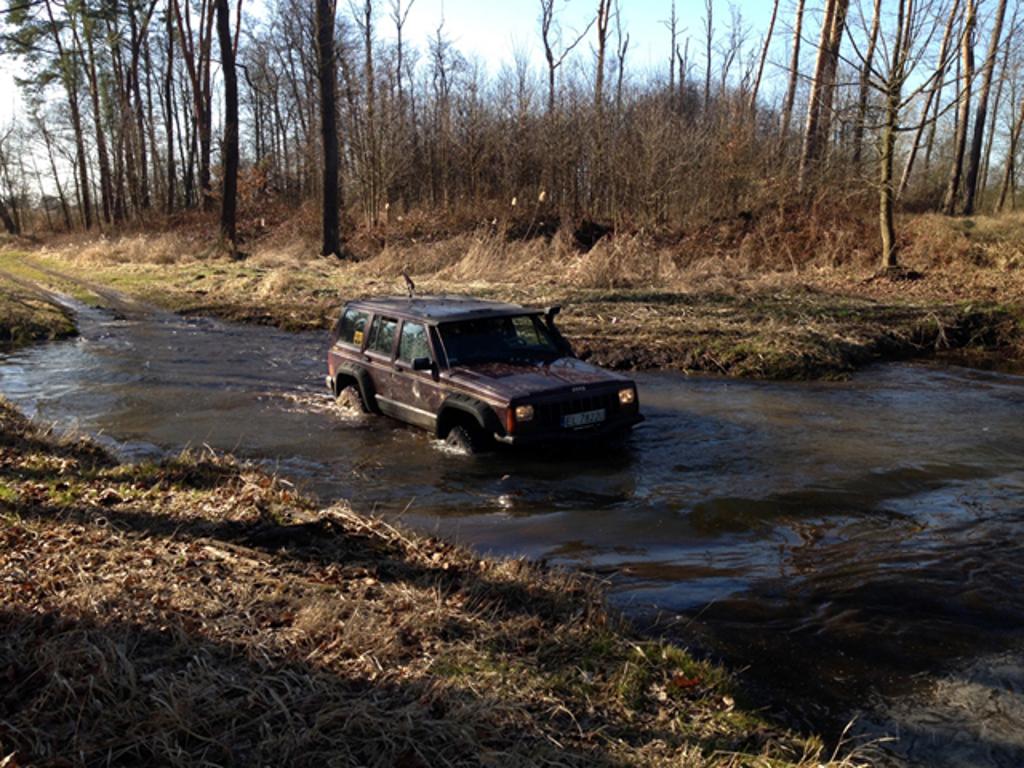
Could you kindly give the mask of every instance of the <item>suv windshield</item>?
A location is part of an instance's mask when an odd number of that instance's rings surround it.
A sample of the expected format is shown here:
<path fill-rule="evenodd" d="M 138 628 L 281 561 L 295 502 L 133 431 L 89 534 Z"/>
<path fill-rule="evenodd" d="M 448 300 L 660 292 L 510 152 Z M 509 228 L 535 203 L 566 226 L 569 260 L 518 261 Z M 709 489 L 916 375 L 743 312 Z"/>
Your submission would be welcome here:
<path fill-rule="evenodd" d="M 449 366 L 486 362 L 537 362 L 550 361 L 561 356 L 557 343 L 536 315 L 522 315 L 479 319 L 441 324 L 438 328 L 447 356 Z"/>

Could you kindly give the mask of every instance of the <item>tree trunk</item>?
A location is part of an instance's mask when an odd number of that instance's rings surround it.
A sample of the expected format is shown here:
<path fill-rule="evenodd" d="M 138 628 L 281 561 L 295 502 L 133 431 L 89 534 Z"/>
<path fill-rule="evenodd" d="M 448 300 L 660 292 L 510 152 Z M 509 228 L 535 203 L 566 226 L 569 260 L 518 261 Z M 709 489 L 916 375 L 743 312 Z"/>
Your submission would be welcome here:
<path fill-rule="evenodd" d="M 376 87 L 373 54 L 373 25 L 372 0 L 365 0 L 363 19 L 364 45 L 364 81 L 366 92 L 365 161 L 367 181 L 366 210 L 370 224 L 375 226 L 379 220 L 380 198 L 380 153 L 378 139 Z"/>
<path fill-rule="evenodd" d="M 150 38 L 147 34 L 143 46 L 143 59 L 145 70 L 146 98 L 145 128 L 148 138 L 148 152 L 150 167 L 148 178 L 147 196 L 148 206 L 152 208 L 153 202 L 154 190 L 162 190 L 165 184 L 164 177 L 165 166 L 161 163 L 153 103 L 153 67 L 150 48 Z M 162 193 L 158 191 L 157 197 Z"/>
<path fill-rule="evenodd" d="M 670 17 L 668 23 L 668 27 L 670 34 L 669 76 L 669 87 L 668 91 L 670 101 L 675 98 L 675 70 L 677 43 L 678 34 L 677 27 L 678 21 L 676 7 L 676 1 L 672 0 L 671 5 Z"/>
<path fill-rule="evenodd" d="M 322 205 L 322 241 L 321 254 L 342 257 L 339 228 L 339 147 L 337 123 L 336 84 L 336 74 L 334 44 L 335 0 L 316 0 L 317 72 L 320 90 L 321 134 L 323 150 Z"/>
<path fill-rule="evenodd" d="M 89 91 L 92 103 L 96 142 L 96 150 L 99 163 L 100 181 L 100 189 L 104 221 L 110 224 L 113 212 L 113 190 L 110 163 L 105 130 L 103 123 L 98 80 L 97 75 L 91 25 L 86 18 L 83 29 L 86 45 L 85 49 L 87 56 L 86 60 Z M 72 29 L 74 36 L 78 37 L 77 26 L 73 22 Z M 81 51 L 80 42 L 78 46 Z"/>
<path fill-rule="evenodd" d="M 611 6 L 611 0 L 598 0 L 597 21 L 598 42 L 596 54 L 595 88 L 594 93 L 595 109 L 599 115 L 603 109 L 604 101 L 604 88 L 606 53 Z"/>
<path fill-rule="evenodd" d="M 110 91 L 107 87 L 108 125 L 117 125 L 114 157 L 115 161 L 115 221 L 125 220 L 129 209 L 129 194 L 132 210 L 137 211 L 141 206 L 141 190 L 136 162 L 137 158 L 132 118 L 134 114 L 131 98 L 131 82 L 132 74 L 123 64 L 118 36 L 119 32 L 111 19 L 107 19 L 107 37 L 110 47 L 110 59 L 116 97 L 116 107 L 112 109 Z M 127 175 L 127 191 L 125 187 L 125 175 Z"/>
<path fill-rule="evenodd" d="M 169 6 L 166 10 L 166 69 L 164 79 L 165 122 L 166 144 L 166 164 L 167 184 L 165 202 L 165 211 L 169 214 L 174 211 L 176 204 L 176 180 L 175 157 L 175 115 L 173 93 L 174 71 L 174 38 L 173 15 L 172 10 Z"/>
<path fill-rule="evenodd" d="M 813 83 L 809 100 L 798 182 L 800 189 L 804 188 L 811 172 L 815 167 L 823 154 L 830 130 L 836 73 L 838 63 L 839 49 L 844 28 L 848 0 L 828 0 L 822 27 Z"/>
<path fill-rule="evenodd" d="M 8 234 L 15 235 L 20 235 L 20 226 L 5 202 L 2 195 L 0 195 L 0 220 Z"/>
<path fill-rule="evenodd" d="M 992 108 L 986 135 L 985 147 L 982 157 L 982 162 L 977 204 L 982 206 L 989 179 L 990 165 L 993 145 L 996 133 L 996 128 L 999 111 L 1002 101 L 1002 96 L 1008 75 L 1011 46 L 1007 40 Z M 1010 33 L 1016 28 L 1017 8 L 1015 8 L 1010 24 Z"/>
<path fill-rule="evenodd" d="M 611 0 L 598 0 L 597 18 L 597 38 L 595 83 L 594 90 L 594 104 L 595 118 L 593 126 L 594 136 L 594 174 L 591 187 L 591 202 L 596 213 L 607 211 L 609 186 L 607 182 L 608 156 L 606 149 L 606 139 L 604 107 L 605 103 L 604 86 L 607 45 L 611 8 Z"/>
<path fill-rule="evenodd" d="M 877 44 L 881 19 L 881 0 L 875 0 L 873 12 L 873 19 L 867 48 L 864 58 L 859 87 L 858 106 L 857 116 L 854 124 L 853 149 L 853 164 L 859 168 L 862 157 L 866 116 L 872 66 Z"/>
<path fill-rule="evenodd" d="M 128 10 L 130 27 L 131 63 L 128 74 L 130 91 L 135 103 L 135 129 L 138 147 L 139 195 L 139 206 L 142 211 L 150 207 L 148 152 L 146 140 L 146 120 L 145 107 L 142 97 L 140 82 L 142 51 L 148 33 L 152 10 L 156 7 L 154 1 L 150 7 L 149 11 L 145 13 L 140 28 L 135 13 L 134 3 L 129 1 Z"/>
<path fill-rule="evenodd" d="M 239 157 L 238 96 L 233 37 L 231 33 L 230 11 L 227 0 L 216 0 L 216 20 L 225 90 L 224 97 L 224 118 L 222 160 L 223 175 L 222 184 L 221 218 L 220 225 L 222 237 L 231 245 L 232 253 L 237 249 L 236 224 L 237 184 Z"/>
<path fill-rule="evenodd" d="M 79 192 L 79 202 L 85 229 L 92 229 L 92 214 L 87 159 L 78 93 L 77 67 L 74 59 L 75 55 L 80 55 L 80 48 L 69 57 L 62 43 L 58 26 L 52 12 L 50 0 L 44 0 L 52 34 L 57 50 L 62 82 L 67 95 L 72 126 L 75 139 L 77 171 L 77 184 Z"/>
<path fill-rule="evenodd" d="M 64 224 L 67 231 L 72 230 L 72 222 L 70 210 L 57 168 L 53 150 L 53 142 L 44 120 L 37 116 L 35 122 L 38 129 L 43 137 L 48 156 L 49 164 L 58 195 L 61 206 Z"/>
<path fill-rule="evenodd" d="M 705 0 L 705 5 L 706 15 L 705 19 L 706 53 L 706 64 L 704 94 L 704 107 L 707 111 L 710 100 L 711 79 L 712 73 L 712 59 L 713 37 L 714 30 L 713 25 L 713 0 Z"/>
<path fill-rule="evenodd" d="M 192 201 L 194 163 L 197 156 L 200 203 L 203 210 L 209 210 L 212 203 L 210 192 L 210 167 L 212 120 L 210 79 L 211 35 L 215 5 L 204 0 L 201 4 L 198 50 L 192 35 L 189 4 L 185 3 L 183 13 L 180 0 L 171 0 L 174 8 L 179 38 L 182 45 L 182 58 L 185 63 L 192 86 L 192 115 L 194 126 L 191 136 L 194 151 L 190 149 L 189 162 L 186 174 L 187 200 Z"/>
<path fill-rule="evenodd" d="M 929 147 L 936 127 L 937 116 L 930 120 L 929 115 L 934 101 L 938 109 L 947 63 L 947 57 L 952 34 L 959 8 L 959 0 L 954 1 L 940 47 L 934 87 L 930 89 L 922 112 L 922 118 L 914 137 L 901 177 L 896 195 L 897 199 L 902 198 L 906 191 L 920 145 L 923 134 L 927 126 L 930 132 Z"/>
<path fill-rule="evenodd" d="M 894 211 L 893 167 L 896 133 L 895 129 L 896 111 L 896 100 L 891 94 L 887 97 L 886 118 L 880 142 L 879 212 L 879 218 L 882 248 L 882 269 L 895 268 L 898 264 L 898 259 L 895 230 Z"/>
<path fill-rule="evenodd" d="M 1019 113 L 1013 125 L 1007 151 L 1004 173 L 997 208 L 1000 212 L 1004 209 L 1015 171 L 1015 162 L 1021 134 L 1024 123 L 1024 98 L 1022 98 Z"/>
<path fill-rule="evenodd" d="M 766 61 L 777 18 L 779 6 L 779 0 L 774 0 L 772 11 L 768 28 L 763 45 L 758 67 L 752 88 L 749 103 L 749 109 L 752 114 L 756 109 L 756 103 Z"/>
<path fill-rule="evenodd" d="M 797 4 L 792 46 L 788 85 L 782 109 L 780 132 L 780 140 L 784 144 L 788 138 L 799 75 L 799 60 L 801 44 L 801 39 L 805 0 L 797 0 Z"/>
<path fill-rule="evenodd" d="M 992 29 L 989 47 L 982 75 L 982 84 L 978 102 L 965 182 L 965 190 L 964 215 L 973 215 L 978 191 L 978 183 L 990 92 L 1006 9 L 1006 0 L 999 0 Z"/>
<path fill-rule="evenodd" d="M 973 37 L 976 20 L 975 0 L 967 0 L 965 27 L 962 37 L 961 54 L 961 73 L 962 83 L 960 91 L 960 102 L 958 108 L 956 132 L 954 139 L 954 155 L 944 200 L 943 210 L 947 216 L 955 213 L 960 190 L 966 144 L 974 69 Z"/>
<path fill-rule="evenodd" d="M 896 241 L 894 206 L 895 201 L 893 172 L 894 158 L 902 89 L 906 77 L 912 42 L 909 31 L 912 27 L 909 7 L 913 0 L 897 0 L 896 26 L 890 46 L 889 66 L 884 90 L 885 98 L 885 116 L 879 147 L 880 162 L 879 185 L 879 219 L 882 251 L 881 264 L 883 270 L 890 271 L 898 268 L 898 249 Z"/>

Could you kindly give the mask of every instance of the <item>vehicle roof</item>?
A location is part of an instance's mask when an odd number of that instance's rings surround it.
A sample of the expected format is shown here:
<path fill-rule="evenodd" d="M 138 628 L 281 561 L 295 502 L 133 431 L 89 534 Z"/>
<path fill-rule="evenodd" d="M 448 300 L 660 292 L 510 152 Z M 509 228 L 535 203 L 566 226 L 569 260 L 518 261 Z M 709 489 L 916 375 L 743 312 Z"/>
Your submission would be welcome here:
<path fill-rule="evenodd" d="M 350 301 L 346 306 L 385 314 L 390 313 L 415 317 L 434 322 L 443 322 L 527 314 L 539 314 L 541 310 L 508 303 L 478 299 L 466 296 L 426 295 L 413 297 L 380 297 Z"/>

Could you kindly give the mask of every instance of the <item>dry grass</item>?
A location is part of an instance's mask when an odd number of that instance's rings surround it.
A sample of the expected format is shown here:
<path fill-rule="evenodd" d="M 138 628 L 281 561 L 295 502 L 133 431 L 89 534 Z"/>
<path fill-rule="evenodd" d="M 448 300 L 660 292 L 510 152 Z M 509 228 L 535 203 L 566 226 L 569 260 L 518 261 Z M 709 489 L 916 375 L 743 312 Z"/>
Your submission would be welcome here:
<path fill-rule="evenodd" d="M 1024 267 L 1024 213 L 1017 212 L 997 217 L 983 216 L 951 219 L 937 214 L 926 214 L 911 219 L 908 228 L 908 259 L 917 265 L 946 267 L 963 265 L 1009 273 L 1015 275 Z"/>
<path fill-rule="evenodd" d="M 109 265 L 138 264 L 170 265 L 202 257 L 206 248 L 198 247 L 198 241 L 177 233 L 164 233 L 153 235 L 138 234 L 111 238 L 101 237 L 75 244 L 75 257 L 81 264 L 102 266 Z"/>
<path fill-rule="evenodd" d="M 534 222 L 498 222 L 447 236 L 429 232 L 430 221 L 411 221 L 357 237 L 362 259 L 350 263 L 317 256 L 305 230 L 308 211 L 300 211 L 299 222 L 285 221 L 253 241 L 249 257 L 240 263 L 221 258 L 177 229 L 147 239 L 135 236 L 108 243 L 68 243 L 39 252 L 31 257 L 52 268 L 179 311 L 299 329 L 326 329 L 344 298 L 402 292 L 401 272 L 411 272 L 421 293 L 456 292 L 540 305 L 565 304 L 563 322 L 580 351 L 597 362 L 621 368 L 672 367 L 690 371 L 773 378 L 837 376 L 874 361 L 930 355 L 945 348 L 971 347 L 1018 359 L 1024 349 L 1024 270 L 1018 269 L 1024 237 L 1024 215 L 955 219 L 925 215 L 904 222 L 905 260 L 920 279 L 901 282 L 874 279 L 873 235 L 865 224 L 844 222 L 834 214 L 800 215 L 782 208 L 712 224 L 672 236 L 638 233 L 606 236 L 584 251 L 569 227 L 523 239 L 523 234 L 538 231 Z"/>
<path fill-rule="evenodd" d="M 396 766 L 517 765 L 818 765 L 822 756 L 819 742 L 800 738 L 746 712 L 729 676 L 669 645 L 640 638 L 607 610 L 595 583 L 513 561 L 481 560 L 467 551 L 356 515 L 342 505 L 322 510 L 262 473 L 215 456 L 185 456 L 158 466 L 119 466 L 89 442 L 57 439 L 37 429 L 0 401 L 0 671 L 0 761 L 5 765 L 351 765 Z"/>

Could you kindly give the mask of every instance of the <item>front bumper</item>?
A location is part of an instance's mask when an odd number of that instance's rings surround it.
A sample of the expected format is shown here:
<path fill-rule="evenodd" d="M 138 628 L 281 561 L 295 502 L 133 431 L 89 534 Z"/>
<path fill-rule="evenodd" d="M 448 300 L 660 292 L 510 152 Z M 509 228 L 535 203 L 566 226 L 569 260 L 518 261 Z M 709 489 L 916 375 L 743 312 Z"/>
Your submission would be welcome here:
<path fill-rule="evenodd" d="M 518 434 L 507 435 L 495 434 L 494 439 L 500 443 L 513 446 L 575 443 L 580 443 L 595 440 L 600 441 L 620 436 L 646 419 L 642 414 L 636 413 L 592 426 L 575 429 L 545 429 Z"/>

